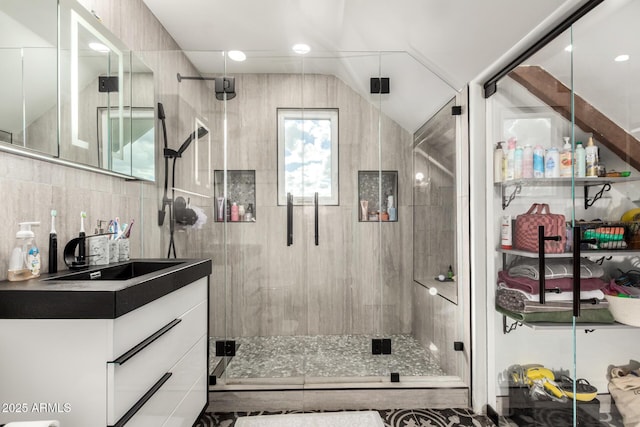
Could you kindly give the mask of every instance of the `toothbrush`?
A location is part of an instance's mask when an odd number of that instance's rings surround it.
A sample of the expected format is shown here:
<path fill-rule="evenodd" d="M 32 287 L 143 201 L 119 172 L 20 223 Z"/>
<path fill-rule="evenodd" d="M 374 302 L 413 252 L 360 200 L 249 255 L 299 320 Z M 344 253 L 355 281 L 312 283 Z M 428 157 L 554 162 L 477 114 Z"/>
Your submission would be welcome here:
<path fill-rule="evenodd" d="M 57 234 L 55 228 L 55 218 L 57 215 L 57 210 L 51 210 L 51 229 L 49 239 L 49 273 L 57 273 Z"/>
<path fill-rule="evenodd" d="M 80 242 L 78 250 L 78 259 L 79 263 L 84 264 L 85 260 L 86 253 L 86 249 L 84 237 L 86 236 L 84 226 L 84 220 L 86 217 L 86 213 L 85 211 L 81 211 L 80 215 L 81 219 L 81 222 L 79 236 L 82 240 Z"/>
<path fill-rule="evenodd" d="M 124 238 L 127 238 L 127 240 L 130 236 L 131 229 L 134 223 L 134 219 L 131 219 L 131 220 L 125 234 Z"/>
<path fill-rule="evenodd" d="M 125 237 L 125 231 L 127 230 L 128 224 L 124 223 L 126 224 L 123 224 L 122 228 L 118 235 L 116 239 L 124 239 Z"/>
<path fill-rule="evenodd" d="M 114 233 L 114 239 L 116 239 L 118 238 L 120 233 L 119 224 L 120 220 L 119 217 L 116 217 L 113 222 Z"/>

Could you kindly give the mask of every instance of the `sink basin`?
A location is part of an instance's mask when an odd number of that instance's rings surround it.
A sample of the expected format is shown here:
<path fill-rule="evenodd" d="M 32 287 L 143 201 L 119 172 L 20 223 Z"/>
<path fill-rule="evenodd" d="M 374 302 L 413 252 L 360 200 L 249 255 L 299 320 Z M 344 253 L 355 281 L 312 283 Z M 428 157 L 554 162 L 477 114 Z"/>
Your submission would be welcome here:
<path fill-rule="evenodd" d="M 93 280 L 114 281 L 119 281 L 128 280 L 154 272 L 176 266 L 184 262 L 181 261 L 151 261 L 139 260 L 117 265 L 77 272 L 67 274 L 44 279 L 45 281 L 62 280 L 67 281 L 71 280 L 76 281 L 89 281 Z"/>

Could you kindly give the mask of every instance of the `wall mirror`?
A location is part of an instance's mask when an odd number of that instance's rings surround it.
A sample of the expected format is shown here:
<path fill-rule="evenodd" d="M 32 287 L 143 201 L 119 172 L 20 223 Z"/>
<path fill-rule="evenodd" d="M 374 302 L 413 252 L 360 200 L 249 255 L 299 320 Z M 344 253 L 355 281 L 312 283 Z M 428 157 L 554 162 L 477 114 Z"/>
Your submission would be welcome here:
<path fill-rule="evenodd" d="M 27 3 L 19 0 L 3 0 L 0 9 L 0 58 L 6 65 L 0 73 L 4 93 L 8 93 L 0 110 L 0 149 L 56 162 L 75 165 L 122 176 L 150 180 L 155 180 L 155 126 L 153 72 L 94 16 L 75 0 L 34 0 Z"/>
<path fill-rule="evenodd" d="M 457 304 L 458 287 L 455 277 L 457 271 L 456 258 L 456 216 L 450 213 L 456 212 L 456 119 L 451 113 L 451 109 L 455 104 L 455 97 L 437 113 L 414 134 L 413 166 L 414 176 L 413 194 L 414 226 L 414 264 L 413 277 L 414 281 L 428 288 L 433 295 L 439 295 Z M 455 278 L 448 277 L 449 265 L 452 269 Z"/>

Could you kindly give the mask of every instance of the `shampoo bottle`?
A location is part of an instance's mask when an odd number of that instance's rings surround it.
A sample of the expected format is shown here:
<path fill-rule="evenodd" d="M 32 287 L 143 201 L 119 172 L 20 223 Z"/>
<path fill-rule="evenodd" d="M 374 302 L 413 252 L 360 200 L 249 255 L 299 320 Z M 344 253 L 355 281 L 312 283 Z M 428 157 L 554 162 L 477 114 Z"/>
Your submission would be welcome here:
<path fill-rule="evenodd" d="M 40 273 L 40 254 L 35 242 L 35 235 L 31 228 L 32 225 L 39 225 L 39 222 L 19 222 L 20 229 L 16 235 L 16 245 L 12 252 L 8 272 L 8 281 L 19 281 L 39 277 Z"/>
<path fill-rule="evenodd" d="M 576 142 L 575 157 L 575 177 L 586 177 L 586 153 L 581 141 Z"/>
<path fill-rule="evenodd" d="M 544 170 L 545 178 L 555 178 L 559 177 L 559 153 L 557 148 L 552 147 L 547 150 L 545 154 L 545 165 Z"/>
<path fill-rule="evenodd" d="M 514 154 L 514 178 L 516 179 L 520 179 L 522 178 L 523 166 L 523 148 L 521 147 L 516 147 Z"/>
<path fill-rule="evenodd" d="M 534 174 L 533 165 L 533 149 L 531 145 L 525 145 L 523 150 L 522 171 L 522 178 L 533 178 Z"/>
<path fill-rule="evenodd" d="M 590 136 L 588 142 L 587 146 L 585 149 L 586 177 L 598 177 L 598 149 L 595 145 L 593 141 L 593 137 Z"/>
<path fill-rule="evenodd" d="M 387 198 L 387 206 L 389 218 L 389 221 L 397 221 L 397 209 L 394 204 L 394 196 L 390 194 Z"/>
<path fill-rule="evenodd" d="M 544 178 L 544 160 L 545 152 L 543 147 L 539 145 L 535 145 L 533 152 L 533 178 Z"/>
<path fill-rule="evenodd" d="M 239 210 L 238 206 L 236 202 L 233 202 L 232 206 L 231 207 L 231 221 L 234 222 L 238 222 L 239 220 Z"/>
<path fill-rule="evenodd" d="M 504 178 L 506 181 L 513 180 L 515 176 L 515 157 L 516 141 L 513 137 L 508 140 L 507 147 L 507 151 L 505 155 L 506 159 L 506 163 L 505 176 Z"/>

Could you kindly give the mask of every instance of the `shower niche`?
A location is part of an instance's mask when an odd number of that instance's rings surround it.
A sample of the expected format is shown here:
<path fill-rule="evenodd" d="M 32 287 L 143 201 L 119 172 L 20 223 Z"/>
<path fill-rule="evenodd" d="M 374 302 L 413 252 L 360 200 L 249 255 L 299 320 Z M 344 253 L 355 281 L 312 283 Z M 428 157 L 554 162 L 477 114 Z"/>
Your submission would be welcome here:
<path fill-rule="evenodd" d="M 398 171 L 358 171 L 358 213 L 359 222 L 398 222 Z"/>
<path fill-rule="evenodd" d="M 225 191 L 224 170 L 214 170 L 215 217 L 215 222 L 255 222 L 257 217 L 256 214 L 256 189 L 255 170 L 227 170 L 227 197 L 225 200 L 224 189 Z M 237 217 L 234 213 L 235 210 L 234 203 L 237 208 Z"/>

